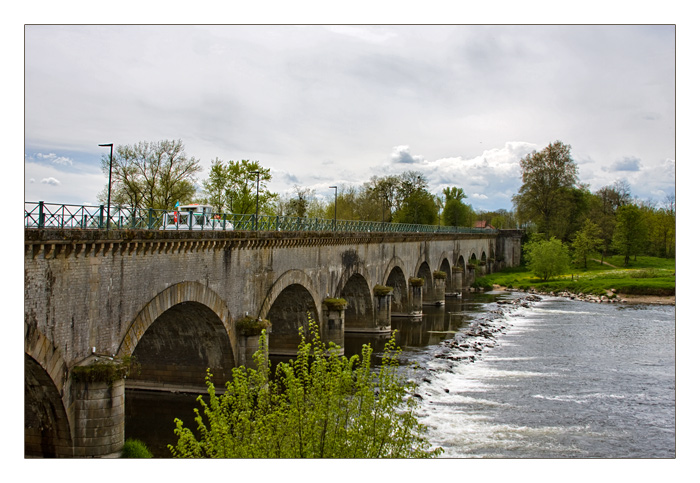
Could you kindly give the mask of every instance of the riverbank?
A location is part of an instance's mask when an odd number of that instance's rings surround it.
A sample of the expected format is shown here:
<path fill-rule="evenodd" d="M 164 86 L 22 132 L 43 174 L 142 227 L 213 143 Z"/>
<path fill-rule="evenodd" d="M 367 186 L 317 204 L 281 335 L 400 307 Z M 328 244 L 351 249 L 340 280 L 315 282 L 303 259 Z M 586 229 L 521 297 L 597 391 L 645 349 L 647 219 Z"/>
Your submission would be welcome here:
<path fill-rule="evenodd" d="M 561 292 L 554 292 L 538 291 L 531 288 L 528 293 L 568 298 L 593 303 L 609 303 L 632 304 L 675 305 L 676 301 L 675 295 L 662 296 L 652 295 L 617 294 L 613 291 L 609 291 L 604 295 L 599 296 L 595 295 L 580 293 L 573 293 L 565 291 Z M 510 292 L 513 291 L 521 291 L 496 284 L 493 284 L 493 290 Z"/>

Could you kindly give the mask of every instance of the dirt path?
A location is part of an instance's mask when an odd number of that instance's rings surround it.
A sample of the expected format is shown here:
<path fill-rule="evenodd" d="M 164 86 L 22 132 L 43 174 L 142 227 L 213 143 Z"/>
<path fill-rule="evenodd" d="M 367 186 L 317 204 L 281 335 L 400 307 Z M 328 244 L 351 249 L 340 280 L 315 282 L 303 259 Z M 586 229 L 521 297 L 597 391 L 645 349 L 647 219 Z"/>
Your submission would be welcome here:
<path fill-rule="evenodd" d="M 603 261 L 602 263 L 605 265 L 609 266 L 613 268 L 620 268 L 618 267 L 613 265 L 607 262 Z M 589 259 L 594 262 L 601 263 L 601 261 L 599 260 L 593 259 Z"/>

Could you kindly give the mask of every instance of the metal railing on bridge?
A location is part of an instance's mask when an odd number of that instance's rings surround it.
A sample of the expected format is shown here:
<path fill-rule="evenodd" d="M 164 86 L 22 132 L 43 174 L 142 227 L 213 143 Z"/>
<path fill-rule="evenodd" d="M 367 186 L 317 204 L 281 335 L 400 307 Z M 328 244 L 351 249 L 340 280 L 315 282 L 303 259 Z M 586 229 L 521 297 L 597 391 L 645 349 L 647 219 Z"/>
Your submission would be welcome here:
<path fill-rule="evenodd" d="M 107 228 L 107 219 L 109 215 L 109 229 L 179 230 L 256 231 L 328 231 L 394 233 L 494 233 L 499 230 L 492 229 L 412 224 L 371 221 L 344 220 L 247 214 L 203 213 L 182 212 L 169 210 L 112 207 L 108 214 L 105 205 L 95 206 L 46 203 L 41 202 L 25 202 L 24 228 L 101 229 Z"/>

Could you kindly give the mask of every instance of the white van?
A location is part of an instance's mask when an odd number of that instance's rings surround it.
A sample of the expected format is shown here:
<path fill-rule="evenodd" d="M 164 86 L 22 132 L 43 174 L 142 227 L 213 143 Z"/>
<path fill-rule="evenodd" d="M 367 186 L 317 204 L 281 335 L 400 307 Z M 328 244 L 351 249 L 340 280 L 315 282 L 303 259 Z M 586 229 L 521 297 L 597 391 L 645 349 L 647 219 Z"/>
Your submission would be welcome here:
<path fill-rule="evenodd" d="M 219 221 L 214 219 L 213 210 L 213 206 L 201 204 L 180 205 L 175 212 L 168 212 L 164 214 L 163 224 L 161 229 L 169 230 L 210 229 L 208 230 L 221 228 Z"/>

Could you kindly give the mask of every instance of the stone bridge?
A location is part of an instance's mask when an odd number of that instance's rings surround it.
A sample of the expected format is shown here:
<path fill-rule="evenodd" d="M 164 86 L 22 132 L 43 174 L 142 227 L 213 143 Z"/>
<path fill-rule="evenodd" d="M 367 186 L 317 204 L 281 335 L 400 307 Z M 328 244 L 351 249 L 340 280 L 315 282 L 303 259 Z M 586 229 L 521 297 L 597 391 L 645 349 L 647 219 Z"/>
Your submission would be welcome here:
<path fill-rule="evenodd" d="M 474 234 L 399 234 L 316 232 L 174 232 L 134 230 L 25 229 L 25 456 L 93 457 L 115 453 L 123 446 L 125 388 L 202 391 L 206 368 L 210 368 L 217 386 L 222 386 L 234 365 L 252 365 L 251 356 L 258 346 L 260 327 L 269 321 L 269 354 L 284 356 L 296 354 L 300 327 L 307 327 L 309 317 L 318 322 L 322 338 L 342 346 L 345 332 L 390 332 L 392 316 L 420 316 L 422 304 L 442 304 L 446 296 L 459 296 L 478 274 L 520 264 L 520 232 L 508 231 Z M 125 375 L 120 371 L 135 360 L 140 370 Z"/>

